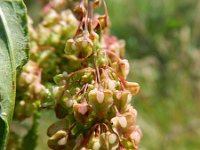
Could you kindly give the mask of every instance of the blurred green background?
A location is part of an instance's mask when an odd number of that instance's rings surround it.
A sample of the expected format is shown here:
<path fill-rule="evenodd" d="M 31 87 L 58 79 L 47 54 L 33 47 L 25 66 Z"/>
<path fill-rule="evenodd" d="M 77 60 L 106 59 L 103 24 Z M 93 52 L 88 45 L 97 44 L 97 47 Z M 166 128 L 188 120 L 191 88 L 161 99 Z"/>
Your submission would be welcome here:
<path fill-rule="evenodd" d="M 140 150 L 200 150 L 200 1 L 198 0 L 111 0 L 107 0 L 110 17 L 112 24 L 111 29 L 112 33 L 118 37 L 125 40 L 127 44 L 127 57 L 131 64 L 131 72 L 129 76 L 129 81 L 134 81 L 139 83 L 141 87 L 140 93 L 134 97 L 133 104 L 138 111 L 138 122 L 143 132 L 143 138 L 141 143 Z M 49 149 L 46 147 L 46 128 L 52 123 L 55 118 L 53 112 L 49 111 L 43 113 L 39 132 L 40 136 L 38 150 Z M 28 10 L 30 15 L 36 20 L 38 15 L 36 10 L 39 9 L 36 0 L 26 0 L 28 4 Z"/>

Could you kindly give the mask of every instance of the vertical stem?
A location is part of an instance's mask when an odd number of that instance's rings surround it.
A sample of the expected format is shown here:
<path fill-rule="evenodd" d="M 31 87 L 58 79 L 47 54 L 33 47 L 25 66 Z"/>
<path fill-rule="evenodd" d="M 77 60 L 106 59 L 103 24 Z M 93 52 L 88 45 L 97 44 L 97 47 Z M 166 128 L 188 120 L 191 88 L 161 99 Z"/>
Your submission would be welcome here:
<path fill-rule="evenodd" d="M 91 33 L 93 29 L 92 26 L 93 12 L 94 12 L 93 3 L 91 0 L 89 0 L 88 9 L 88 13 L 90 25 L 90 31 Z"/>
<path fill-rule="evenodd" d="M 108 12 L 106 2 L 105 0 L 102 0 L 104 8 L 106 20 L 106 26 L 108 26 Z"/>

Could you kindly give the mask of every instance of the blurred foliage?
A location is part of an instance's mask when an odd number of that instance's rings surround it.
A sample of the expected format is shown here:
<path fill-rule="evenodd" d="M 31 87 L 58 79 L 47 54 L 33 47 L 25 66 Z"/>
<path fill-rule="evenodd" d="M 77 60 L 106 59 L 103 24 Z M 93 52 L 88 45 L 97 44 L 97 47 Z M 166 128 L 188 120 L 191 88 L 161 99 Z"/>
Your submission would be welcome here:
<path fill-rule="evenodd" d="M 120 38 L 125 39 L 127 43 L 127 56 L 131 63 L 132 70 L 129 79 L 139 82 L 141 86 L 141 93 L 136 97 L 132 104 L 137 108 L 139 116 L 139 123 L 142 129 L 144 135 L 141 144 L 141 150 L 189 150 L 197 150 L 200 146 L 200 73 L 199 69 L 200 63 L 200 1 L 196 0 L 183 0 L 179 1 L 169 0 L 107 0 L 110 17 L 112 24 L 112 33 L 116 35 Z M 42 116 L 39 135 L 44 135 L 45 130 L 51 121 L 52 112 L 45 112 Z M 37 13 L 39 8 L 35 0 L 26 0 L 30 9 L 28 9 L 30 15 L 36 20 L 38 20 Z M 39 138 L 39 150 L 46 149 L 45 144 L 45 137 Z"/>
<path fill-rule="evenodd" d="M 200 73 L 199 69 L 200 61 L 200 49 L 199 45 L 200 29 L 200 18 L 198 14 L 200 13 L 200 1 L 194 0 L 184 0 L 180 1 L 166 0 L 114 0 L 110 0 L 108 7 L 112 24 L 112 32 L 120 38 L 125 39 L 127 43 L 127 55 L 132 63 L 132 74 L 129 76 L 130 80 L 134 80 L 140 83 L 141 87 L 141 92 L 134 102 L 135 106 L 139 112 L 139 123 L 143 131 L 144 136 L 141 145 L 141 149 L 160 150 L 158 149 L 170 150 L 174 149 L 179 150 L 197 150 L 200 146 L 200 118 L 199 120 L 200 112 Z"/>

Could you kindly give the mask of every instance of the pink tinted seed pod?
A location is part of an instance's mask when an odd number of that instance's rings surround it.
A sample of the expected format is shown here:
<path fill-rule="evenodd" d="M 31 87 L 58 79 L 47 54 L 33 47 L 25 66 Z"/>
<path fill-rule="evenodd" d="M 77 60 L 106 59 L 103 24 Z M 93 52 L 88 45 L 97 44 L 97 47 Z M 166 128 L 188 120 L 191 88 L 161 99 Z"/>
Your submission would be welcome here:
<path fill-rule="evenodd" d="M 129 73 L 130 68 L 128 60 L 124 59 L 120 61 L 119 64 L 122 74 L 122 76 L 126 79 Z"/>
<path fill-rule="evenodd" d="M 135 82 L 127 82 L 127 86 L 130 90 L 131 94 L 134 95 L 138 93 L 140 88 L 139 84 Z"/>
<path fill-rule="evenodd" d="M 100 91 L 97 91 L 96 96 L 97 101 L 101 104 L 102 102 L 103 104 L 104 98 L 104 92 Z"/>

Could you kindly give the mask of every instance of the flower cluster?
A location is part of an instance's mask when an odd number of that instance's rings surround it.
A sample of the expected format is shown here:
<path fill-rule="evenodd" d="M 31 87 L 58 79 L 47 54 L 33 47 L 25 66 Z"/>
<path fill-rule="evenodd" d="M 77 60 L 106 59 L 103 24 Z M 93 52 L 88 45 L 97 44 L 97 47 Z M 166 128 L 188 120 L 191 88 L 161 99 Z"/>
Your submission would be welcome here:
<path fill-rule="evenodd" d="M 29 61 L 24 67 L 23 72 L 19 75 L 18 80 L 18 87 L 21 86 L 19 87 L 21 88 L 17 88 L 17 96 L 16 101 L 17 99 L 15 111 L 14 115 L 16 119 L 21 120 L 22 120 L 28 117 L 31 117 L 35 111 L 40 106 L 41 102 L 40 100 L 43 99 L 47 99 L 49 95 L 50 94 L 48 89 L 41 83 L 41 75 L 42 71 L 39 67 L 38 64 L 32 61 Z"/>
<path fill-rule="evenodd" d="M 15 147 L 22 147 L 23 141 L 26 137 L 15 131 L 16 125 L 23 127 L 23 123 L 20 123 L 28 118 L 34 119 L 35 114 L 39 114 L 39 110 L 47 107 L 50 108 L 52 107 L 52 99 L 51 88 L 54 83 L 52 77 L 64 70 L 66 66 L 69 66 L 66 58 L 63 54 L 63 50 L 67 39 L 74 35 L 78 26 L 78 22 L 74 15 L 70 9 L 66 9 L 68 5 L 67 6 L 66 0 L 51 0 L 48 4 L 46 0 L 44 2 L 45 5 L 42 12 L 43 12 L 41 20 L 37 25 L 33 25 L 33 21 L 29 17 L 29 28 L 30 50 L 30 54 L 29 61 L 24 67 L 21 73 L 18 74 L 17 85 L 16 100 L 14 113 L 14 117 L 15 125 L 14 122 L 11 131 L 11 135 L 9 139 L 8 149 Z M 25 132 L 35 126 L 34 121 L 26 127 Z"/>
<path fill-rule="evenodd" d="M 53 85 L 52 77 L 62 71 L 68 63 L 65 56 L 63 56 L 63 50 L 65 46 L 65 41 L 74 34 L 78 25 L 78 22 L 73 14 L 69 9 L 65 9 L 66 5 L 66 0 L 58 1 L 54 0 L 49 3 L 44 7 L 43 12 L 43 17 L 41 22 L 34 28 L 31 18 L 29 18 L 29 25 L 30 47 L 30 59 L 28 63 L 24 67 L 22 72 L 18 78 L 17 90 L 16 105 L 15 113 L 14 115 L 16 120 L 22 120 L 32 116 L 34 112 L 38 110 L 38 109 L 50 96 L 50 92 L 46 85 Z"/>
<path fill-rule="evenodd" d="M 38 63 L 39 66 L 44 70 L 43 72 L 43 76 L 45 80 L 45 81 L 50 82 L 52 81 L 52 76 L 54 76 L 67 68 L 64 67 L 68 66 L 68 61 L 67 63 L 66 58 L 63 54 L 63 48 L 64 50 L 66 40 L 73 36 L 75 32 L 78 25 L 78 22 L 72 12 L 68 9 L 62 9 L 62 4 L 61 6 L 57 4 L 52 9 L 49 5 L 49 7 L 45 9 L 44 14 L 43 20 L 38 24 L 36 28 L 34 28 L 33 29 L 31 19 L 30 22 L 30 28 L 29 26 L 30 31 L 31 45 L 30 58 Z"/>
<path fill-rule="evenodd" d="M 75 8 L 75 13 L 77 18 L 80 22 L 79 26 L 75 35 L 72 39 L 67 40 L 65 48 L 65 56 L 68 60 L 69 64 L 73 64 L 69 69 L 68 67 L 64 73 L 55 76 L 54 80 L 57 85 L 53 88 L 53 93 L 55 101 L 55 111 L 56 115 L 60 120 L 49 127 L 47 133 L 49 137 L 48 144 L 51 149 L 58 150 L 62 149 L 101 150 L 132 149 L 138 149 L 138 145 L 142 136 L 142 134 L 139 128 L 136 124 L 137 111 L 131 105 L 132 95 L 138 94 L 139 86 L 136 82 L 127 82 L 126 79 L 129 72 L 129 64 L 127 60 L 123 59 L 125 43 L 122 41 L 110 36 L 107 30 L 109 24 L 106 6 L 104 0 L 101 1 L 104 5 L 105 15 L 93 17 L 93 9 L 100 5 L 100 1 L 98 0 L 87 2 L 83 1 Z"/>
<path fill-rule="evenodd" d="M 138 149 L 138 145 L 142 136 L 140 129 L 136 124 L 137 111 L 131 105 L 132 96 L 138 93 L 139 87 L 138 83 L 126 81 L 129 71 L 129 65 L 128 60 L 124 59 L 125 46 L 125 42 L 109 34 L 109 20 L 105 0 L 95 0 L 87 1 L 83 0 L 75 8 L 74 15 L 70 10 L 66 9 L 66 0 L 53 0 L 44 7 L 42 20 L 35 28 L 30 18 L 29 20 L 30 46 L 30 59 L 24 68 L 18 79 L 15 115 L 15 119 L 19 120 L 23 120 L 30 117 L 42 107 L 46 99 L 53 96 L 55 100 L 55 106 L 54 108 L 56 116 L 60 120 L 51 125 L 48 129 L 47 134 L 49 136 L 48 145 L 51 149 L 58 150 L 64 149 L 85 150 L 89 149 L 94 150 L 136 149 Z M 93 15 L 94 9 L 100 6 L 102 1 L 106 13 L 103 15 Z M 54 81 L 56 85 L 50 93 Z"/>

